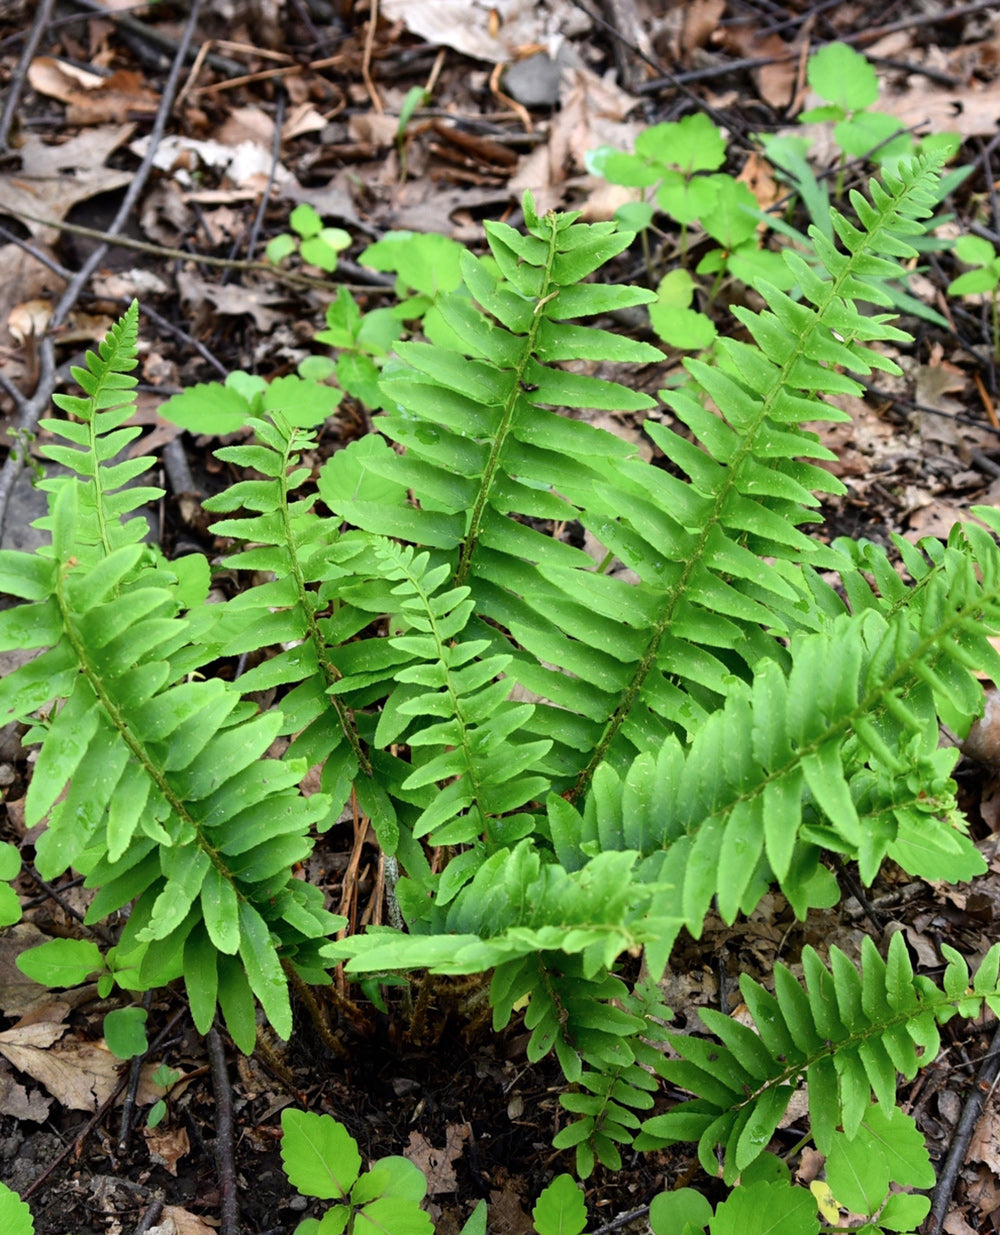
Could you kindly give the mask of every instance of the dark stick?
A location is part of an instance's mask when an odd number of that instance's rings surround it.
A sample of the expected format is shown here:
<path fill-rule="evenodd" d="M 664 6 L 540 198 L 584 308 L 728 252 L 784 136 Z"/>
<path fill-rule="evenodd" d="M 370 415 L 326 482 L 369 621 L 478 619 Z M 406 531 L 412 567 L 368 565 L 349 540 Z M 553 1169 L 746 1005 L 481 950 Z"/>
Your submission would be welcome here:
<path fill-rule="evenodd" d="M 267 182 L 253 222 L 247 244 L 247 259 L 252 261 L 267 208 L 270 203 L 271 193 L 273 187 L 280 158 L 282 139 L 282 132 L 286 107 L 286 93 L 279 83 L 276 105 L 271 163 Z"/>
<path fill-rule="evenodd" d="M 227 1073 L 223 1045 L 218 1031 L 213 1027 L 206 1038 L 217 1111 L 216 1126 L 215 1153 L 221 1195 L 220 1216 L 220 1235 L 238 1235 L 239 1215 L 233 1149 L 233 1122 L 232 1093 Z"/>
<path fill-rule="evenodd" d="M 195 60 L 195 52 L 189 49 L 189 43 L 185 43 L 184 36 L 179 39 L 124 12 L 108 8 L 98 0 L 71 0 L 74 4 L 90 13 L 114 20 L 122 31 L 131 34 L 137 39 L 175 55 L 183 47 L 182 56 L 185 63 Z M 239 62 L 211 52 L 204 60 L 213 68 L 228 77 L 238 76 L 245 71 L 244 65 Z M 199 6 L 202 0 L 195 0 Z"/>
<path fill-rule="evenodd" d="M 10 84 L 2 115 L 0 115 L 0 153 L 7 151 L 7 140 L 27 75 L 28 70 L 44 31 L 48 28 L 53 0 L 41 0 L 36 13 L 35 18 Z"/>
<path fill-rule="evenodd" d="M 141 1078 L 141 1069 L 149 1053 L 148 1049 L 144 1054 L 133 1056 L 130 1065 L 128 1086 L 123 1104 L 119 1140 L 117 1148 L 119 1154 L 124 1155 L 129 1148 L 134 1124 L 137 1094 Z M 145 991 L 142 1000 L 142 1006 L 148 1011 L 152 1002 L 152 991 Z"/>
<path fill-rule="evenodd" d="M 976 1125 L 986 1099 L 1000 1074 L 1000 1028 L 997 1028 L 965 1104 L 935 1190 L 931 1212 L 925 1225 L 926 1235 L 939 1235 Z"/>
<path fill-rule="evenodd" d="M 146 1235 L 153 1225 L 157 1223 L 163 1211 L 163 1202 L 157 1199 L 152 1201 L 138 1225 L 135 1229 L 133 1235 Z"/>
<path fill-rule="evenodd" d="M 85 285 L 108 251 L 108 244 L 102 241 L 72 277 L 52 316 L 49 329 L 40 346 L 40 375 L 35 394 L 21 410 L 19 429 L 22 436 L 34 433 L 41 414 L 48 407 L 55 382 L 55 346 L 53 335 L 63 324 L 76 303 Z M 126 223 L 146 184 L 175 99 L 186 54 L 194 36 L 202 0 L 193 0 L 190 14 L 155 117 L 146 153 L 108 230 L 111 236 L 117 235 Z M 1 532 L 14 483 L 23 465 L 25 448 L 10 451 L 0 473 L 0 528 Z"/>

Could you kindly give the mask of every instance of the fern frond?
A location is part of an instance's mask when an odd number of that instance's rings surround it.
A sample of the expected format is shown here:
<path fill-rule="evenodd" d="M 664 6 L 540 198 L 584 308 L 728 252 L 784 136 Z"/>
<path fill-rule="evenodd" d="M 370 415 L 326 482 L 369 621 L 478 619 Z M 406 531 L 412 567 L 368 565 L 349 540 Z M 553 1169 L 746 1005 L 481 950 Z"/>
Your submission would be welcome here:
<path fill-rule="evenodd" d="M 695 383 L 677 391 L 663 391 L 660 395 L 693 434 L 696 446 L 665 426 L 648 425 L 650 435 L 671 461 L 688 475 L 687 483 L 627 459 L 616 467 L 623 481 L 600 491 L 607 523 L 604 542 L 659 593 L 658 611 L 643 651 L 575 788 L 581 792 L 602 760 L 616 755 L 625 762 L 651 727 L 636 718 L 658 717 L 686 728 L 690 718 L 677 693 L 663 688 L 663 677 L 680 677 L 721 697 L 721 663 L 704 668 L 704 642 L 721 649 L 725 664 L 738 657 L 752 669 L 765 657 L 782 658 L 779 646 L 760 632 L 790 633 L 780 616 L 797 606 L 796 591 L 785 572 L 769 570 L 762 559 L 769 557 L 830 565 L 822 547 L 799 533 L 797 525 L 814 520 L 815 491 L 839 492 L 839 482 L 802 459 L 831 457 L 802 422 L 844 417 L 817 398 L 822 393 L 862 393 L 862 387 L 840 370 L 864 373 L 894 365 L 865 343 L 906 337 L 882 317 L 864 317 L 855 302 L 881 302 L 882 292 L 859 276 L 899 269 L 884 257 L 916 253 L 903 237 L 920 232 L 920 219 L 930 216 L 937 179 L 935 165 L 917 162 L 887 181 L 887 190 L 873 182 L 870 189 L 875 206 L 865 208 L 865 230 L 852 229 L 839 217 L 835 225 L 849 251 L 842 255 L 827 242 L 818 250 L 826 268 L 823 278 L 790 252 L 784 253 L 811 304 L 796 303 L 772 286 L 756 283 L 769 308 L 759 313 L 735 309 L 757 346 L 735 339 L 720 339 L 717 367 L 693 359 L 685 363 Z"/>
<path fill-rule="evenodd" d="M 76 538 L 79 549 L 96 548 L 105 556 L 122 545 L 132 543 L 148 535 L 148 523 L 142 518 L 123 519 L 141 506 L 162 497 L 164 491 L 150 486 L 134 486 L 129 483 L 149 471 L 155 460 L 149 456 L 116 461 L 128 443 L 141 434 L 140 426 L 121 427 L 132 415 L 137 380 L 129 374 L 137 365 L 138 335 L 138 304 L 134 300 L 120 320 L 111 328 L 97 350 L 86 352 L 86 368 L 74 366 L 70 372 L 87 396 L 54 395 L 56 406 L 78 420 L 42 420 L 40 426 L 71 445 L 46 444 L 41 447 L 42 455 L 72 471 L 85 481 L 78 501 Z M 65 477 L 51 477 L 40 482 L 39 487 L 55 494 L 68 481 Z M 48 516 L 36 525 L 43 529 L 51 529 Z"/>
<path fill-rule="evenodd" d="M 208 1030 L 219 1002 L 236 1042 L 249 1052 L 256 1037 L 255 996 L 280 1034 L 291 1033 L 291 1012 L 283 963 L 322 981 L 326 973 L 317 949 L 344 920 L 324 911 L 322 894 L 291 877 L 291 868 L 312 850 L 311 828 L 329 814 L 330 802 L 322 793 L 306 800 L 296 789 L 307 765 L 264 758 L 283 718 L 276 712 L 261 715 L 222 680 L 187 680 L 192 666 L 189 638 L 200 622 L 181 616 L 177 577 L 164 565 L 151 570 L 147 547 L 127 541 L 107 554 L 79 555 L 79 497 L 94 500 L 83 481 L 71 479 L 57 487 L 51 507 L 51 559 L 5 553 L 0 571 L 27 603 L 0 614 L 0 645 L 48 649 L 0 681 L 0 714 L 34 723 L 24 741 L 43 743 L 25 803 L 32 826 L 49 819 L 36 847 L 38 869 L 54 879 L 72 865 L 86 872 L 88 886 L 99 889 L 87 913 L 91 923 L 134 900 L 129 921 L 109 960 L 121 984 L 140 991 L 184 975 L 198 1028 Z"/>
<path fill-rule="evenodd" d="M 885 961 L 869 938 L 863 940 L 860 972 L 839 949 L 831 947 L 829 968 L 811 947 L 803 950 L 803 985 L 780 963 L 775 968 L 775 994 L 743 974 L 740 988 L 757 1030 L 710 1009 L 699 1010 L 700 1017 L 717 1041 L 672 1034 L 667 1037 L 680 1058 L 663 1063 L 665 1078 L 698 1097 L 646 1122 L 636 1148 L 659 1148 L 679 1140 L 698 1140 L 701 1163 L 712 1175 L 717 1171 L 716 1146 L 724 1148 L 724 1178 L 729 1184 L 765 1149 L 797 1088 L 804 1080 L 808 1084 L 811 1131 L 820 1151 L 828 1154 L 838 1124 L 853 1138 L 868 1110 L 873 1094 L 887 1115 L 894 1110 L 897 1072 L 910 1081 L 920 1067 L 934 1060 L 940 1045 L 938 1026 L 955 1015 L 975 1017 L 984 1003 L 994 1012 L 1000 1010 L 1000 989 L 997 985 L 1000 945 L 994 945 L 983 961 L 971 986 L 966 962 L 952 949 L 945 949 L 949 962 L 941 990 L 928 979 L 914 975 L 901 932 L 893 935 Z"/>

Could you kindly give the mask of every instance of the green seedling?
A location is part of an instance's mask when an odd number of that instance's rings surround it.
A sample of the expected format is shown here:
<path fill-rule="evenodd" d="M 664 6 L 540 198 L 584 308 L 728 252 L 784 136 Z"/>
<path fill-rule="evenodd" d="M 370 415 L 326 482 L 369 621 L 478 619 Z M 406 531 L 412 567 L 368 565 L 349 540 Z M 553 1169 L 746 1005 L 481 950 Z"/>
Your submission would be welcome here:
<path fill-rule="evenodd" d="M 873 67 L 866 57 L 844 43 L 831 43 L 820 49 L 808 62 L 807 79 L 810 86 L 826 103 L 801 114 L 801 123 L 833 122 L 835 139 L 841 151 L 842 161 L 847 158 L 871 157 L 875 162 L 882 163 L 913 152 L 914 140 L 909 133 L 901 132 L 898 120 L 888 114 L 871 110 L 878 97 L 878 81 Z"/>
<path fill-rule="evenodd" d="M 5 842 L 0 845 L 0 929 L 20 922 L 22 914 L 20 903 L 16 890 L 11 886 L 11 882 L 17 878 L 21 869 L 21 859 L 20 852 L 16 846 L 10 843 Z"/>
<path fill-rule="evenodd" d="M 407 175 L 407 128 L 416 110 L 430 102 L 431 94 L 425 87 L 415 86 L 410 88 L 405 97 L 401 108 L 396 131 L 395 140 L 400 172 L 400 180 L 405 182 Z"/>
<path fill-rule="evenodd" d="M 6 1184 L 0 1183 L 0 1229 L 7 1235 L 34 1235 L 35 1227 L 29 1206 Z"/>
<path fill-rule="evenodd" d="M 292 210 L 288 220 L 293 233 L 283 233 L 273 238 L 266 247 L 267 259 L 276 265 L 297 251 L 305 263 L 315 266 L 328 273 L 335 271 L 339 260 L 338 255 L 351 244 L 352 239 L 349 233 L 340 228 L 324 226 L 321 218 L 314 208 L 306 203 L 301 203 Z"/>
<path fill-rule="evenodd" d="M 167 400 L 159 409 L 160 416 L 196 435 L 221 436 L 240 431 L 254 417 L 279 411 L 296 427 L 311 428 L 322 424 L 336 409 L 342 397 L 342 392 L 311 377 L 288 375 L 276 378 L 269 382 L 256 375 L 234 370 L 224 381 L 198 384 Z"/>
<path fill-rule="evenodd" d="M 285 1173 L 301 1195 L 332 1201 L 323 1219 L 306 1218 L 297 1226 L 295 1235 L 372 1235 L 380 1231 L 401 1235 L 433 1235 L 431 1219 L 420 1207 L 427 1190 L 427 1180 L 419 1169 L 404 1157 L 383 1157 L 362 1173 L 362 1161 L 358 1146 L 342 1124 L 331 1117 L 287 1108 L 282 1114 L 283 1137 L 281 1151 Z"/>
<path fill-rule="evenodd" d="M 658 285 L 656 301 L 649 305 L 650 320 L 656 334 L 669 346 L 683 350 L 702 350 L 710 347 L 716 336 L 716 328 L 709 317 L 691 307 L 697 285 L 691 274 L 679 267 L 665 275 Z"/>
<path fill-rule="evenodd" d="M 165 1064 L 161 1064 L 152 1075 L 151 1080 L 153 1084 L 166 1091 L 165 1097 L 158 1100 L 151 1108 L 147 1118 L 147 1125 L 151 1130 L 160 1124 L 167 1113 L 168 1107 L 167 1102 L 170 1090 L 181 1078 L 181 1073 Z"/>
<path fill-rule="evenodd" d="M 958 260 L 974 268 L 953 279 L 947 288 L 949 295 L 963 295 L 988 294 L 990 301 L 993 351 L 994 357 L 1000 359 L 1000 313 L 997 308 L 1000 295 L 1000 256 L 992 244 L 984 238 L 975 236 L 962 236 L 956 242 L 953 250 Z"/>

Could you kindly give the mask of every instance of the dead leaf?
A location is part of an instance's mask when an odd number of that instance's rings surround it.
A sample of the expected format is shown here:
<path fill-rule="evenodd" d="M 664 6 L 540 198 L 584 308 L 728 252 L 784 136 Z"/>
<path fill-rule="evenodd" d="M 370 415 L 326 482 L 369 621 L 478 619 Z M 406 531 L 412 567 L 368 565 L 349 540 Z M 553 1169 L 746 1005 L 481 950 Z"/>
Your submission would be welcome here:
<path fill-rule="evenodd" d="M 459 1125 L 449 1125 L 446 1130 L 446 1144 L 443 1150 L 434 1148 L 418 1131 L 412 1131 L 409 1135 L 409 1144 L 403 1155 L 421 1170 L 427 1178 L 429 1195 L 456 1192 L 458 1184 L 453 1162 L 464 1152 L 464 1144 L 471 1133 L 471 1126 L 466 1123 Z"/>
<path fill-rule="evenodd" d="M 106 78 L 50 57 L 37 57 L 28 69 L 28 79 L 35 90 L 67 104 L 66 119 L 70 125 L 94 125 L 112 122 L 121 123 L 136 116 L 156 113 L 160 97 L 146 85 L 140 72 L 121 68 Z"/>
<path fill-rule="evenodd" d="M 255 140 L 243 140 L 234 146 L 215 140 L 198 140 L 178 135 L 165 137 L 158 145 L 154 157 L 154 166 L 169 173 L 184 187 L 193 188 L 196 182 L 194 174 L 202 166 L 214 169 L 225 175 L 236 189 L 249 188 L 252 181 L 256 188 L 263 188 L 271 172 L 273 161 L 270 147 Z M 280 162 L 274 169 L 274 182 L 280 186 L 295 184 L 295 178 Z M 130 149 L 140 157 L 144 157 L 148 146 L 148 136 L 131 143 Z"/>
<path fill-rule="evenodd" d="M 51 1020 L 29 1023 L 25 1020 L 0 1035 L 0 1052 L 15 1068 L 36 1080 L 66 1108 L 93 1112 L 110 1096 L 118 1082 L 122 1064 L 103 1043 L 87 1042 L 74 1038 L 60 1041 L 68 1026 Z M 164 1090 L 152 1083 L 154 1065 L 148 1064 L 142 1068 L 137 1099 L 140 1105 L 151 1104 L 163 1096 Z"/>
<path fill-rule="evenodd" d="M 164 1129 L 146 1127 L 143 1132 L 149 1151 L 151 1160 L 154 1164 L 163 1166 L 176 1177 L 178 1160 L 190 1152 L 190 1144 L 187 1130 L 183 1127 Z"/>
<path fill-rule="evenodd" d="M 30 923 L 22 922 L 0 933 L 0 1009 L 6 1017 L 22 1017 L 28 1010 L 51 1000 L 51 992 L 49 988 L 28 978 L 15 965 L 16 958 L 22 952 L 46 942 L 48 937 Z"/>
<path fill-rule="evenodd" d="M 762 98 L 775 110 L 783 110 L 791 105 L 794 91 L 798 80 L 798 61 L 794 54 L 796 49 L 785 42 L 778 33 L 773 32 L 762 38 L 752 24 L 735 23 L 720 28 L 713 40 L 714 44 L 736 56 L 755 59 L 774 58 L 776 63 L 761 66 L 752 71 Z"/>
<path fill-rule="evenodd" d="M 924 133 L 957 132 L 965 140 L 978 136 L 993 135 L 1000 120 L 1000 80 L 978 87 L 969 87 L 952 91 L 934 89 L 923 81 L 920 89 L 893 94 L 881 93 L 877 105 L 877 110 L 890 114 L 898 120 L 901 128 L 916 126 Z"/>
<path fill-rule="evenodd" d="M 281 314 L 267 307 L 285 301 L 286 297 L 280 292 L 266 292 L 262 288 L 251 285 L 236 286 L 212 284 L 190 272 L 180 271 L 176 277 L 182 300 L 186 303 L 204 309 L 207 300 L 217 313 L 229 316 L 251 315 L 259 331 L 269 333 L 282 318 Z"/>
<path fill-rule="evenodd" d="M 510 193 L 518 195 L 525 189 L 530 189 L 535 196 L 537 210 L 544 211 L 562 206 L 567 180 L 584 172 L 586 153 L 600 145 L 609 145 L 625 150 L 631 149 L 643 125 L 624 119 L 635 106 L 636 99 L 584 67 L 563 72 L 560 96 L 560 109 L 553 118 L 547 144 L 538 147 L 523 161 L 507 186 Z"/>
<path fill-rule="evenodd" d="M 10 333 L 16 341 L 22 344 L 30 337 L 39 337 L 44 334 L 52 315 L 53 305 L 49 299 L 35 299 L 20 303 L 12 308 L 7 320 L 7 326 Z"/>
<path fill-rule="evenodd" d="M 433 43 L 444 45 L 476 59 L 497 63 L 502 63 L 515 58 L 519 50 L 528 46 L 545 46 L 588 30 L 591 25 L 586 15 L 568 0 L 381 0 L 379 12 L 386 20 L 402 22 L 408 30 Z"/>
<path fill-rule="evenodd" d="M 51 1099 L 44 1098 L 39 1090 L 32 1090 L 30 1096 L 24 1086 L 18 1083 L 7 1067 L 0 1067 L 0 1113 L 10 1116 L 18 1120 L 27 1120 L 39 1123 L 43 1122 L 48 1118 L 52 1104 Z"/>
<path fill-rule="evenodd" d="M 185 1209 L 175 1206 L 164 1206 L 160 1221 L 154 1226 L 149 1228 L 148 1235 L 217 1235 L 215 1228 L 209 1225 L 200 1218 Z"/>
<path fill-rule="evenodd" d="M 18 217 L 26 214 L 61 222 L 75 204 L 97 195 L 112 191 L 131 182 L 134 172 L 105 168 L 105 161 L 132 133 L 134 125 L 119 125 L 87 130 L 60 145 L 47 145 L 35 134 L 26 134 L 20 148 L 21 170 L 0 174 L 0 209 Z M 59 230 L 26 218 L 24 222 L 29 231 L 48 245 L 55 245 L 59 238 Z"/>
<path fill-rule="evenodd" d="M 683 8 L 684 19 L 680 37 L 680 46 L 683 57 L 687 58 L 692 51 L 704 46 L 719 27 L 719 23 L 725 10 L 727 0 L 690 0 Z"/>

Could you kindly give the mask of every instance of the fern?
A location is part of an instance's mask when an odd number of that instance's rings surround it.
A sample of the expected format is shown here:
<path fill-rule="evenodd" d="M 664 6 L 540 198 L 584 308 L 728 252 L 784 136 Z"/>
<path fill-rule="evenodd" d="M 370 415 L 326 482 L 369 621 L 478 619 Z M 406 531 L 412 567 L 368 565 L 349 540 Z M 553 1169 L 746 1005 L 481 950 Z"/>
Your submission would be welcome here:
<path fill-rule="evenodd" d="M 887 1116 L 895 1110 L 896 1073 L 911 1081 L 921 1065 L 932 1062 L 940 1047 L 938 1026 L 956 1015 L 976 1017 L 984 1004 L 995 1014 L 1000 1011 L 1000 988 L 997 983 L 1000 945 L 994 945 L 981 963 L 971 987 L 967 963 L 952 948 L 942 948 L 949 962 L 941 990 L 931 980 L 913 974 L 902 933 L 895 933 L 884 961 L 870 938 L 863 941 L 860 973 L 839 949 L 831 947 L 829 969 L 811 947 L 803 950 L 804 986 L 783 965 L 775 966 L 775 994 L 743 974 L 739 984 L 757 1031 L 708 1008 L 698 1013 L 717 1042 L 690 1036 L 668 1035 L 680 1058 L 662 1063 L 665 1078 L 698 1096 L 646 1121 L 637 1148 L 663 1147 L 678 1140 L 697 1141 L 704 1170 L 716 1173 L 715 1146 L 724 1148 L 724 1177 L 729 1184 L 765 1149 L 799 1083 L 807 1081 L 812 1135 L 820 1151 L 829 1155 L 838 1123 L 849 1140 L 855 1136 L 869 1109 L 872 1093 Z"/>
<path fill-rule="evenodd" d="M 114 462 L 126 445 L 142 432 L 139 426 L 121 427 L 132 416 L 136 379 L 129 374 L 137 365 L 138 307 L 134 302 L 100 345 L 97 354 L 87 351 L 85 368 L 74 366 L 70 372 L 88 397 L 56 395 L 53 400 L 62 411 L 78 417 L 80 423 L 67 420 L 43 420 L 40 426 L 71 445 L 47 444 L 41 448 L 45 457 L 84 478 L 78 502 L 75 542 L 77 549 L 98 549 L 106 556 L 121 545 L 142 539 L 149 531 L 147 520 L 139 516 L 123 522 L 121 517 L 162 496 L 162 489 L 129 485 L 149 470 L 155 459 L 145 456 Z M 54 493 L 64 484 L 64 477 L 42 480 L 40 487 Z M 44 529 L 51 525 L 44 519 L 37 525 Z"/>
<path fill-rule="evenodd" d="M 362 978 L 421 968 L 444 974 L 488 973 L 496 1028 L 524 1008 L 531 1062 L 553 1051 L 572 1086 L 559 1148 L 575 1147 L 580 1173 L 618 1162 L 619 1145 L 696 1134 L 706 1163 L 717 1141 L 728 1148 L 730 1174 L 771 1136 L 782 1102 L 801 1076 L 838 1079 L 836 1117 L 853 1129 L 871 1094 L 890 1102 L 886 1063 L 912 1065 L 903 1041 L 972 1002 L 946 985 L 944 1001 L 865 954 L 861 1002 L 821 1018 L 816 994 L 854 990 L 841 958 L 826 979 L 809 958 L 805 993 L 781 976 L 776 1006 L 800 1055 L 726 1028 L 727 1072 L 711 1081 L 705 1045 L 684 1038 L 681 1063 L 664 1060 L 655 986 L 680 929 L 699 935 L 711 903 L 731 922 L 777 883 L 798 915 L 837 898 L 826 854 L 855 861 L 868 882 L 888 857 L 915 874 L 964 880 L 984 868 L 955 808 L 952 752 L 937 749 L 940 720 L 963 734 L 980 704 L 979 671 L 1000 672 L 989 636 L 1000 628 L 1000 516 L 988 510 L 944 544 L 899 545 L 908 579 L 875 547 L 809 539 L 819 498 L 838 484 L 811 462 L 827 454 L 805 423 L 837 417 L 821 396 L 861 389 L 849 374 L 892 365 L 868 344 L 902 337 L 877 308 L 936 197 L 935 167 L 914 162 L 854 202 L 862 228 L 834 216 L 843 251 L 815 236 L 818 268 L 785 254 L 799 300 L 760 283 L 768 309 L 740 314 L 748 338 L 719 343 L 717 364 L 689 361 L 689 384 L 662 396 L 683 428 L 646 424 L 672 470 L 648 464 L 620 439 L 575 417 L 587 408 L 652 413 L 653 400 L 583 368 L 605 360 L 640 364 L 660 358 L 657 350 L 575 321 L 652 299 L 642 290 L 582 282 L 631 243 L 631 233 L 525 208 L 526 234 L 488 224 L 489 257 L 462 256 L 463 287 L 438 296 L 422 342 L 403 343 L 383 370 L 378 431 L 311 470 L 304 463 L 316 441 L 279 414 L 250 423 L 255 439 L 217 452 L 241 477 L 207 504 L 234 548 L 222 565 L 256 577 L 226 605 L 207 605 L 208 571 L 141 545 L 145 491 L 121 487 L 142 470 L 112 462 L 125 441 L 136 323 L 131 309 L 80 378 L 88 397 L 62 403 L 75 419 L 52 426 L 70 445 L 49 448 L 74 474 L 50 481 L 52 550 L 44 556 L 0 553 L 0 585 L 26 602 L 0 615 L 0 645 L 41 652 L 0 684 L 0 715 L 25 720 L 41 748 L 27 805 L 29 827 L 47 818 L 37 865 L 49 879 L 74 866 L 97 891 L 88 922 L 135 902 L 108 966 L 129 990 L 184 977 L 198 1029 L 210 1026 L 217 1006 L 242 1049 L 253 1047 L 256 999 L 280 1034 L 293 1027 L 287 981 L 322 983 L 338 961 Z M 404 872 L 394 891 L 406 927 L 331 942 L 344 920 L 324 910 L 322 893 L 292 875 L 351 794 Z M 696 1104 L 639 1129 L 659 1074 L 691 1086 Z M 562 537 L 577 523 L 607 551 L 601 564 Z M 201 672 L 224 656 L 246 658 L 233 684 Z M 642 954 L 652 982 L 629 989 L 627 963 Z M 301 794 L 304 772 L 321 765 L 321 793 Z M 870 992 L 882 979 L 894 1021 Z M 262 714 L 254 697 L 273 688 L 276 704 Z M 267 756 L 277 736 L 292 739 L 281 759 Z"/>
<path fill-rule="evenodd" d="M 209 1029 L 219 1001 L 232 1036 L 247 1051 L 256 1040 L 255 995 L 278 1032 L 290 1034 L 292 1021 L 283 960 L 318 982 L 325 977 L 315 949 L 343 921 L 324 911 L 320 892 L 291 877 L 291 866 L 311 852 L 310 827 L 328 814 L 329 802 L 322 794 L 305 800 L 296 790 L 306 765 L 263 758 L 283 719 L 278 712 L 260 715 L 222 680 L 189 680 L 204 653 L 197 636 L 213 624 L 181 614 L 177 578 L 143 546 L 120 514 L 135 502 L 114 496 L 114 470 L 82 466 L 83 480 L 69 478 L 56 485 L 51 518 L 51 560 L 6 551 L 0 557 L 2 588 L 33 602 L 0 615 L 0 647 L 48 649 L 0 682 L 0 713 L 24 717 L 62 699 L 62 705 L 37 720 L 26 740 L 43 742 L 25 803 L 28 827 L 49 818 L 37 847 L 37 869 L 51 880 L 72 866 L 86 873 L 88 886 L 99 889 L 87 913 L 93 923 L 133 901 L 131 915 L 110 960 L 121 984 L 141 991 L 183 974 L 197 1027 Z M 105 348 L 85 381 L 93 396 L 72 406 L 86 430 L 94 435 L 93 459 L 109 458 L 122 412 L 100 413 L 111 350 Z M 113 364 L 123 371 L 135 356 L 127 328 L 118 333 Z"/>

